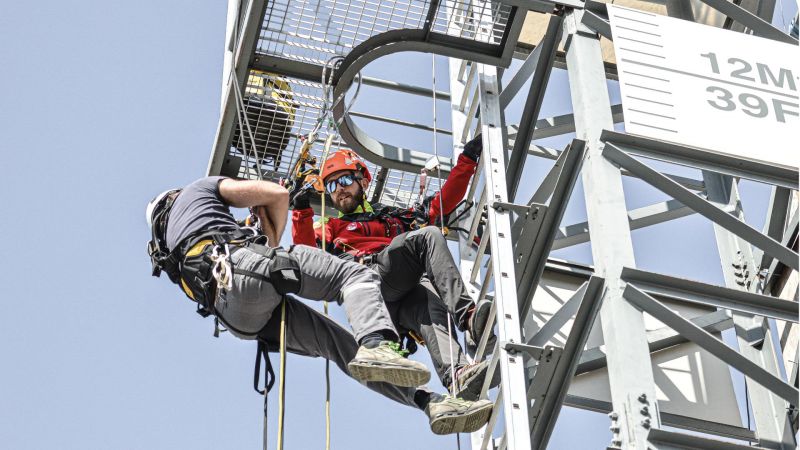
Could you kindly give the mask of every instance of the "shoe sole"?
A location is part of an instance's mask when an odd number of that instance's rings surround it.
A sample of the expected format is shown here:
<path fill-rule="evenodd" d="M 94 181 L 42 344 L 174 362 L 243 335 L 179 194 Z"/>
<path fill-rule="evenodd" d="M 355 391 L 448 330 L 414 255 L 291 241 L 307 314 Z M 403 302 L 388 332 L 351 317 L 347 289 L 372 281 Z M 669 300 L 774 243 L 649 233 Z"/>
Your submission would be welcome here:
<path fill-rule="evenodd" d="M 353 361 L 348 364 L 348 369 L 352 377 L 361 382 L 383 382 L 402 387 L 417 387 L 426 384 L 430 379 L 430 372 L 426 369 L 419 369 L 383 363 L 357 361 Z"/>
<path fill-rule="evenodd" d="M 443 435 L 457 433 L 471 433 L 477 431 L 487 423 L 490 417 L 494 405 L 490 403 L 484 406 L 465 414 L 452 413 L 450 414 L 445 413 L 432 419 L 430 425 L 432 432 L 438 435 Z"/>
<path fill-rule="evenodd" d="M 465 400 L 474 401 L 478 400 L 481 392 L 488 369 L 488 364 L 481 371 L 476 373 L 466 381 L 466 383 L 455 395 Z M 496 371 L 494 376 L 490 384 L 490 388 L 498 387 L 500 380 L 500 376 L 499 371 Z"/>

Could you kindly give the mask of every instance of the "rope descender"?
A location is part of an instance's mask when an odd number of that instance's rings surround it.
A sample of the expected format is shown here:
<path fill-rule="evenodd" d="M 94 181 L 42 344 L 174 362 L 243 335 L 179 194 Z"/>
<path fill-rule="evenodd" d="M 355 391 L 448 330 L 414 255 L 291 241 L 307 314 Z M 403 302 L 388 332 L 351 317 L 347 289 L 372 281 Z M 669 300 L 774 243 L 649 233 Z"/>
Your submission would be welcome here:
<path fill-rule="evenodd" d="M 228 243 L 221 246 L 220 245 L 213 247 L 210 257 L 211 260 L 214 264 L 212 268 L 212 274 L 217 283 L 217 292 L 228 291 L 232 289 L 233 272 L 230 263 L 230 253 Z M 224 248 L 224 253 L 220 253 L 220 248 Z"/>

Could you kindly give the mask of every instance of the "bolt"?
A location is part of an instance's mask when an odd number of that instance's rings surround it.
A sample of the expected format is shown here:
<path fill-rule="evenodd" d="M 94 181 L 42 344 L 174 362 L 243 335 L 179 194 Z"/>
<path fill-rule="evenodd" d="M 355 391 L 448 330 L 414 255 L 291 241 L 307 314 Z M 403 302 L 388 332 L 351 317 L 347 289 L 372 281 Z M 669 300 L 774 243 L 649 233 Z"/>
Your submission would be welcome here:
<path fill-rule="evenodd" d="M 644 406 L 640 411 L 642 415 L 648 416 L 650 415 L 648 406 Z"/>
<path fill-rule="evenodd" d="M 613 447 L 620 448 L 622 441 L 619 439 L 615 439 L 611 441 L 611 444 Z"/>
<path fill-rule="evenodd" d="M 642 403 L 648 403 L 647 399 L 647 395 L 643 393 L 638 398 L 638 400 Z"/>
<path fill-rule="evenodd" d="M 645 429 L 649 429 L 651 427 L 651 423 L 650 419 L 645 419 L 645 420 L 641 422 L 641 424 Z"/>
<path fill-rule="evenodd" d="M 612 433 L 616 434 L 620 432 L 620 427 L 617 425 L 613 425 L 609 427 L 609 429 Z"/>
<path fill-rule="evenodd" d="M 613 421 L 615 421 L 617 420 L 619 416 L 617 412 L 611 411 L 613 412 L 608 413 L 608 417 Z"/>

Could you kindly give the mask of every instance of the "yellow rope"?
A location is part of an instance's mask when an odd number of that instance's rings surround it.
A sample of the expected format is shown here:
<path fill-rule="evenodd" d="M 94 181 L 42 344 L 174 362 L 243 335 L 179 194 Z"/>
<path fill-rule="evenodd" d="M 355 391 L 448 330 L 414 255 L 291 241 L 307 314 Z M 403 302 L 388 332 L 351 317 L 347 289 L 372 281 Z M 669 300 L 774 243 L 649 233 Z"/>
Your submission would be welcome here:
<path fill-rule="evenodd" d="M 285 376 L 286 354 L 286 302 L 284 297 L 281 303 L 281 314 L 280 337 L 280 369 L 279 392 L 279 402 L 278 433 L 277 450 L 283 450 L 284 413 L 285 389 Z"/>
<path fill-rule="evenodd" d="M 331 435 L 330 414 L 330 361 L 326 359 L 325 367 L 326 387 L 326 400 L 325 404 L 326 424 L 326 450 L 330 450 L 330 439 Z M 321 197 L 322 250 L 326 253 L 326 225 L 325 220 L 326 196 L 324 190 Z M 324 150 L 321 161 L 320 167 L 323 167 L 328 157 L 334 134 L 329 134 L 325 142 Z M 327 317 L 328 313 L 328 302 L 324 301 L 323 305 L 324 313 Z"/>

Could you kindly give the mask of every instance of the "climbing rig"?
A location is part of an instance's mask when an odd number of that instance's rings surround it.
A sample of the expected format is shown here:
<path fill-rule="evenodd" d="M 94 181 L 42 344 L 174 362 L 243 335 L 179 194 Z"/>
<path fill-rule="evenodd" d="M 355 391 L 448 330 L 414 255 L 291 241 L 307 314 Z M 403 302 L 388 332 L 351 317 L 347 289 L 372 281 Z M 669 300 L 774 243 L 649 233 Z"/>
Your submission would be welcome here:
<path fill-rule="evenodd" d="M 798 195 L 797 172 L 773 166 L 748 164 L 693 148 L 614 131 L 614 124 L 622 121 L 622 107 L 610 104 L 606 79 L 617 77 L 614 62 L 607 49 L 611 33 L 605 4 L 591 1 L 509 0 L 486 2 L 475 0 L 254 0 L 230 3 L 221 117 L 207 173 L 276 180 L 287 176 L 325 104 L 325 89 L 333 89 L 333 98 L 343 98 L 363 67 L 380 57 L 402 51 L 429 52 L 449 57 L 450 93 L 363 76 L 360 84 L 450 101 L 454 158 L 468 139 L 481 131 L 485 150 L 470 190 L 458 236 L 462 274 L 476 297 L 494 297 L 492 316 L 499 337 L 494 349 L 486 349 L 488 335 L 482 338 L 474 358 L 488 358 L 503 380 L 494 396 L 496 410 L 485 430 L 472 435 L 472 448 L 545 449 L 562 405 L 609 413 L 611 441 L 597 444 L 611 448 L 795 448 L 797 389 L 797 273 Z M 713 221 L 726 286 L 717 286 L 636 269 L 631 231 L 697 213 Z M 376 180 L 367 196 L 388 205 L 406 205 L 417 199 L 420 171 L 431 158 L 430 152 L 403 148 L 372 138 L 357 125 L 354 116 L 437 132 L 428 125 L 348 111 L 344 101 L 332 105 L 342 143 L 372 162 Z M 768 25 L 775 4 L 771 1 L 679 0 L 665 2 L 627 1 L 626 6 L 797 44 L 794 39 Z M 706 402 L 664 400 L 665 382 L 661 365 L 690 356 L 697 361 L 688 372 L 708 389 Z M 739 176 L 774 185 L 764 233 L 746 226 L 736 186 Z M 550 118 L 538 118 L 552 68 L 567 68 L 574 113 Z M 628 211 L 621 183 L 622 175 L 642 179 L 675 199 Z M 533 158 L 556 161 L 528 201 L 516 200 L 524 165 Z M 582 176 L 588 222 L 559 228 L 578 176 Z M 753 412 L 754 430 L 741 424 L 728 366 L 749 378 L 747 403 Z M 593 268 L 550 259 L 551 251 L 592 240 Z M 702 169 L 702 181 L 658 172 L 633 155 Z M 520 91 L 525 97 L 520 124 L 507 126 L 503 111 Z M 563 151 L 534 145 L 533 141 L 573 133 L 575 138 Z M 499 77 L 515 56 L 525 60 L 510 82 L 501 89 Z M 739 351 L 722 342 L 720 332 L 734 327 Z M 322 74 L 333 57 L 343 58 L 326 82 Z M 310 153 L 320 158 L 324 140 L 311 143 Z M 736 407 L 736 419 L 720 412 L 720 405 Z M 440 157 L 439 166 L 446 176 L 453 160 Z M 430 190 L 438 189 L 438 179 L 431 177 Z"/>

